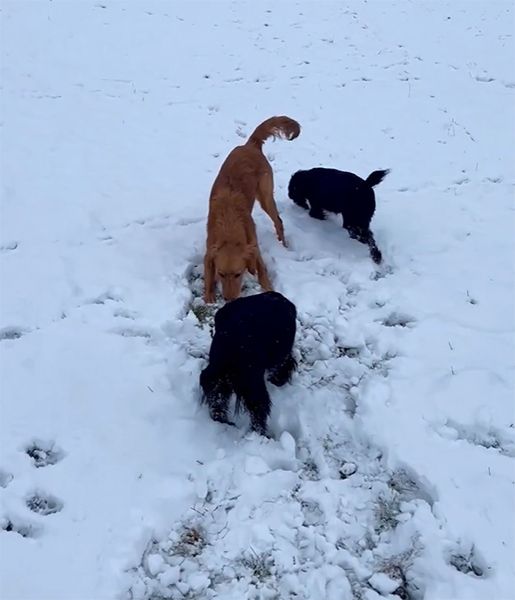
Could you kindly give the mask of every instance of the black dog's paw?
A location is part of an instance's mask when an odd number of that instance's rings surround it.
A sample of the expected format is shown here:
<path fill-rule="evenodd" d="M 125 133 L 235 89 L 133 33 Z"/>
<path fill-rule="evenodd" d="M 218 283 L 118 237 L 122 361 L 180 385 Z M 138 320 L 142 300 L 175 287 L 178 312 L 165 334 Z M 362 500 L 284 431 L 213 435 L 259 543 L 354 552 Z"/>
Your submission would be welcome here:
<path fill-rule="evenodd" d="M 272 437 L 268 431 L 266 426 L 254 424 L 252 425 L 251 426 L 251 431 L 263 437 L 268 439 L 272 439 Z"/>
<path fill-rule="evenodd" d="M 284 385 L 289 381 L 290 378 L 291 377 L 279 372 L 271 372 L 268 376 L 267 378 L 269 382 L 278 387 L 282 387 Z"/>
<path fill-rule="evenodd" d="M 315 209 L 311 208 L 310 212 L 309 210 L 309 215 L 313 218 L 320 220 L 325 220 L 325 215 L 323 211 L 318 209 Z"/>
<path fill-rule="evenodd" d="M 213 415 L 212 413 L 211 417 L 213 421 L 226 425 L 228 425 L 234 427 L 236 426 L 236 424 L 228 419 L 225 415 Z"/>
<path fill-rule="evenodd" d="M 296 205 L 306 210 L 309 210 L 309 206 L 306 200 L 304 199 L 295 199 L 294 201 Z"/>

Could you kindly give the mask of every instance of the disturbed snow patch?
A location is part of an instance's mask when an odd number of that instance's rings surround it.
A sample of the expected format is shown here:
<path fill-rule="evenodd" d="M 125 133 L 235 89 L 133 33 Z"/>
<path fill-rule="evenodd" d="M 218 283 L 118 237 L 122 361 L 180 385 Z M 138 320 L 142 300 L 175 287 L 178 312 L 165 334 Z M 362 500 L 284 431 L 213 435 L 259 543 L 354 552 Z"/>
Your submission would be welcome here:
<path fill-rule="evenodd" d="M 171 528 L 169 535 L 150 540 L 140 564 L 129 570 L 127 597 L 134 600 L 223 598 L 228 599 L 372 599 L 380 596 L 416 600 L 423 597 L 424 579 L 423 560 L 441 525 L 431 513 L 432 495 L 415 475 L 402 469 L 392 470 L 382 453 L 364 434 L 356 412 L 369 380 L 386 377 L 397 352 L 390 342 L 379 342 L 381 326 L 372 307 L 363 326 L 362 307 L 376 281 L 369 278 L 364 288 L 355 282 L 348 284 L 346 273 L 339 273 L 342 290 L 335 315 L 299 309 L 295 352 L 300 366 L 291 384 L 281 389 L 270 387 L 274 405 L 270 428 L 274 439 L 265 439 L 239 426 L 244 437 L 227 439 L 227 445 L 218 449 L 217 456 L 194 477 L 198 500 Z M 202 301 L 202 267 L 197 263 L 188 272 L 192 296 L 180 338 L 188 353 L 202 361 L 206 359 L 216 306 L 205 306 Z M 259 291 L 253 281 L 245 284 L 244 294 Z M 387 301 L 365 303 L 382 308 Z M 347 325 L 355 320 L 359 334 Z M 442 567 L 448 568 L 441 547 Z"/>

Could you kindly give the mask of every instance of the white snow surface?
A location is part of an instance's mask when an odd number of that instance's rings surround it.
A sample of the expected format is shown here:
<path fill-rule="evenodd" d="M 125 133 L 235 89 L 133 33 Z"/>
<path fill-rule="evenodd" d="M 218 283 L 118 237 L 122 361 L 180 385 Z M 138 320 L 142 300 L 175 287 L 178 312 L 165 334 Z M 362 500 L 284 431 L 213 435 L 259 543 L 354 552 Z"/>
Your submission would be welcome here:
<path fill-rule="evenodd" d="M 1 231 L 0 596 L 6 600 L 294 599 L 327 600 L 507 600 L 515 598 L 514 261 L 514 19 L 512 2 L 171 2 L 4 0 L 1 7 Z M 225 155 L 267 117 L 283 113 L 300 121 L 302 133 L 295 141 L 269 141 L 264 148 L 275 172 L 275 191 L 290 247 L 286 250 L 276 240 L 270 220 L 255 206 L 260 245 L 276 289 L 294 301 L 298 310 L 297 356 L 300 369 L 288 386 L 271 389 L 271 440 L 249 433 L 243 415 L 234 429 L 213 422 L 199 402 L 198 379 L 209 349 L 213 310 L 203 311 L 201 270 L 209 189 Z M 386 264 L 377 270 L 364 246 L 348 238 L 336 217 L 316 222 L 287 198 L 287 183 L 294 170 L 322 165 L 352 171 L 364 177 L 377 168 L 393 169 L 376 190 L 377 210 L 372 225 Z M 245 294 L 259 289 L 249 276 Z"/>

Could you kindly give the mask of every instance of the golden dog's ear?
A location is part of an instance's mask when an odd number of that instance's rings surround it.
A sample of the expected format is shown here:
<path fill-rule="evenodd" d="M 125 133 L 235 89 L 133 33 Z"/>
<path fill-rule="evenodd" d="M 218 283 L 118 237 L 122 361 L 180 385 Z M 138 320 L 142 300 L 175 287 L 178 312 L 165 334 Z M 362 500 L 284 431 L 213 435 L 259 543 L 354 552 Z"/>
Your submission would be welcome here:
<path fill-rule="evenodd" d="M 248 245 L 245 252 L 245 261 L 247 270 L 253 275 L 255 275 L 257 270 L 257 254 L 255 245 Z"/>

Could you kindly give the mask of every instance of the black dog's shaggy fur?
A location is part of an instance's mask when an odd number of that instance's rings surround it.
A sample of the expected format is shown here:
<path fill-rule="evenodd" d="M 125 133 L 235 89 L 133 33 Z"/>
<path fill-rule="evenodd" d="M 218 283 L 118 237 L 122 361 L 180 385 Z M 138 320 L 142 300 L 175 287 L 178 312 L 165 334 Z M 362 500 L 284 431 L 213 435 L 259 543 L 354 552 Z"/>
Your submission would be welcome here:
<path fill-rule="evenodd" d="M 310 217 L 321 219 L 325 218 L 324 211 L 342 214 L 344 227 L 351 237 L 369 246 L 371 256 L 373 261 L 378 264 L 382 261 L 382 255 L 376 245 L 374 237 L 370 229 L 370 223 L 375 211 L 375 196 L 373 187 L 379 184 L 390 170 L 380 170 L 372 172 L 366 180 L 352 173 L 328 168 L 314 168 L 310 170 L 296 172 L 290 179 L 288 191 L 289 197 L 298 205 L 309 210 Z"/>
<path fill-rule="evenodd" d="M 292 355 L 292 348 L 296 331 L 296 309 L 294 304 L 277 292 L 266 292 L 237 299 L 220 308 L 215 316 L 215 333 L 210 350 L 208 366 L 200 373 L 200 384 L 204 402 L 208 404 L 211 417 L 216 421 L 233 424 L 228 420 L 229 401 L 232 393 L 236 393 L 237 407 L 241 402 L 250 415 L 252 429 L 265 436 L 271 402 L 264 379 L 265 372 L 268 372 L 268 381 L 280 387 L 289 381 L 297 364 Z"/>

